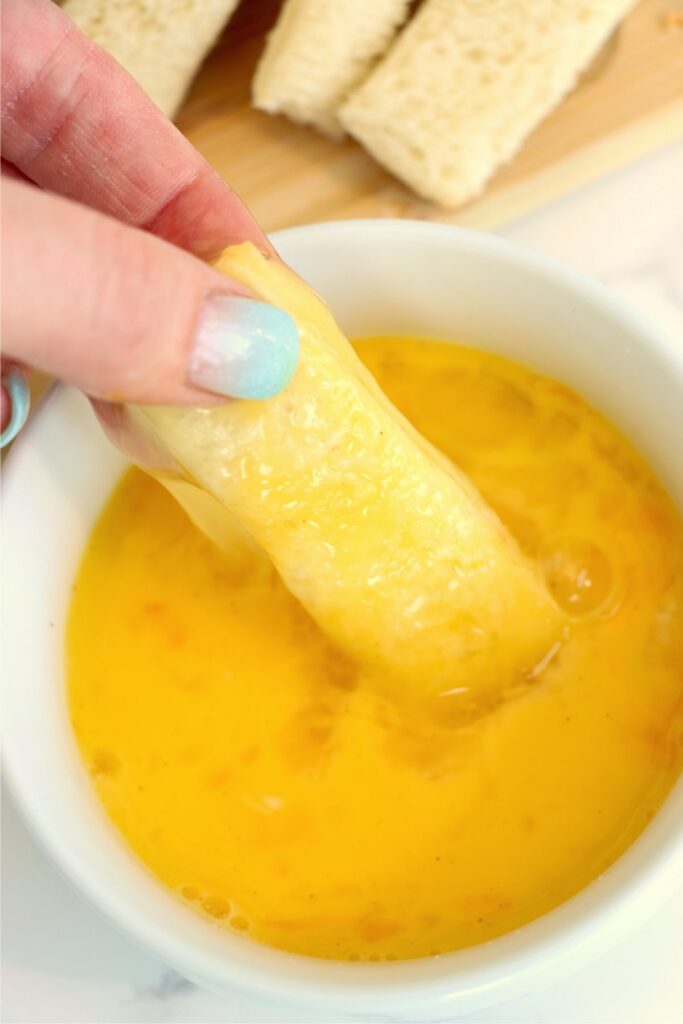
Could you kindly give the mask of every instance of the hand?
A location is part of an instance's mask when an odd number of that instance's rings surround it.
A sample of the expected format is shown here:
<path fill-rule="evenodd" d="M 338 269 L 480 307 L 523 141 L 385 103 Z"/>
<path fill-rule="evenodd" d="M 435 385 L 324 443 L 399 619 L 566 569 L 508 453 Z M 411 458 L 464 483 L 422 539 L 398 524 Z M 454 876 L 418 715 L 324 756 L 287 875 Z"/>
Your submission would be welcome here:
<path fill-rule="evenodd" d="M 89 395 L 111 401 L 210 404 L 219 396 L 262 398 L 281 390 L 293 373 L 299 344 L 296 326 L 287 314 L 249 297 L 248 289 L 214 272 L 202 259 L 233 243 L 247 240 L 268 251 L 269 242 L 238 198 L 114 60 L 88 40 L 50 0 L 2 0 L 3 293 L 2 328 L 5 365 L 21 364 L 43 370 L 83 389 Z"/>

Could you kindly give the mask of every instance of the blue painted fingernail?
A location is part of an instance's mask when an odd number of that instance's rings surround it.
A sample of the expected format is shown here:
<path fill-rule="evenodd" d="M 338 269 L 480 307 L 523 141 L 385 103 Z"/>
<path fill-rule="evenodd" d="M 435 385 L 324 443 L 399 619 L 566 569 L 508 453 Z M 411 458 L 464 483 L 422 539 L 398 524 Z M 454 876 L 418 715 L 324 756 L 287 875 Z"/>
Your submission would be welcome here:
<path fill-rule="evenodd" d="M 209 392 L 236 398 L 263 399 L 273 396 L 284 389 L 291 379 L 296 368 L 299 348 L 299 337 L 296 323 L 289 314 L 270 304 L 247 298 L 216 293 L 208 297 L 202 310 L 194 346 L 190 354 L 187 370 L 189 383 Z"/>
<path fill-rule="evenodd" d="M 12 368 L 6 373 L 2 375 L 2 385 L 6 390 L 10 404 L 10 417 L 7 425 L 0 435 L 0 448 L 4 448 L 8 444 L 16 437 L 26 421 L 30 406 L 30 393 L 24 374 L 16 368 Z"/>

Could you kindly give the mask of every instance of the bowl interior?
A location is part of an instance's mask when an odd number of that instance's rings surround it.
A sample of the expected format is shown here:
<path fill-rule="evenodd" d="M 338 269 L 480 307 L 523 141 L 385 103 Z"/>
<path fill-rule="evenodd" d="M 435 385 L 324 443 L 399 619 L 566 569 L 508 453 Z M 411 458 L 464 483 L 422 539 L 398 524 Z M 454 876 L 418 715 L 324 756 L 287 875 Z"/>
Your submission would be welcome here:
<path fill-rule="evenodd" d="M 126 463 L 103 437 L 84 397 L 61 388 L 43 406 L 18 443 L 6 466 L 3 522 L 5 565 L 3 577 L 5 766 L 20 803 L 37 832 L 67 874 L 124 929 L 192 978 L 212 988 L 251 987 L 277 996 L 354 1012 L 391 1011 L 412 1018 L 442 1002 L 449 1012 L 467 1012 L 527 990 L 588 959 L 644 917 L 677 881 L 676 861 L 682 852 L 683 786 L 679 784 L 644 835 L 611 870 L 568 903 L 516 933 L 475 948 L 422 961 L 373 965 L 320 962 L 265 948 L 204 921 L 169 894 L 129 852 L 103 814 L 79 760 L 68 722 L 64 682 L 64 628 L 74 574 L 90 529 Z M 494 238 L 425 224 L 372 221 L 296 229 L 274 239 L 281 253 L 327 300 L 348 334 L 396 333 L 440 337 L 490 349 L 533 366 L 570 384 L 610 417 L 639 447 L 683 509 L 683 466 L 679 440 L 683 435 L 683 354 L 589 280 Z"/>

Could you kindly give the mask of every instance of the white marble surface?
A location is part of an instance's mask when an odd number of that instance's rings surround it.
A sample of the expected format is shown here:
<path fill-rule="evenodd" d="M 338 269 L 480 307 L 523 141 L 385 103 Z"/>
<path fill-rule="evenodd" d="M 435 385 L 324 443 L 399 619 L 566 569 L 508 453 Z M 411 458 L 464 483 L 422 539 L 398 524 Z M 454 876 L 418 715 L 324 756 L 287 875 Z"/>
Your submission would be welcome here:
<path fill-rule="evenodd" d="M 3 797 L 3 970 L 2 1019 L 6 1022 L 143 1022 L 306 1022 L 343 1021 L 341 1017 L 301 1011 L 238 992 L 226 999 L 201 991 L 130 942 L 101 917 L 60 876 L 29 835 L 9 797 Z M 504 234 L 596 275 L 683 340 L 683 143 L 572 195 L 510 226 Z M 466 1018 L 470 1024 L 679 1024 L 683 1003 L 683 868 L 681 864 L 682 885 L 656 919 L 601 960 L 559 986 Z"/>

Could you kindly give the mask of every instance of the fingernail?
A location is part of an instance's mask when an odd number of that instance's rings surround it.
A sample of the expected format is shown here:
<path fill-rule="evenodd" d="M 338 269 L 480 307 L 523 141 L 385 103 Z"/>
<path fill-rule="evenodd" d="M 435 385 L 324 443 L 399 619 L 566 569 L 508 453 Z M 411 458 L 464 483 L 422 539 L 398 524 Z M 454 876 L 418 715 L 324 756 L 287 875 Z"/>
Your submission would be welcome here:
<path fill-rule="evenodd" d="M 1 383 L 10 404 L 10 409 L 8 421 L 0 436 L 0 448 L 4 448 L 8 444 L 17 436 L 27 419 L 30 406 L 30 392 L 25 376 L 19 369 L 13 367 L 7 373 L 3 373 Z"/>
<path fill-rule="evenodd" d="M 190 384 L 207 391 L 235 398 L 264 399 L 280 392 L 290 381 L 296 368 L 299 346 L 298 329 L 292 317 L 282 310 L 267 303 L 243 297 L 214 293 L 206 301 L 201 314 L 195 342 L 188 361 L 187 373 Z"/>

